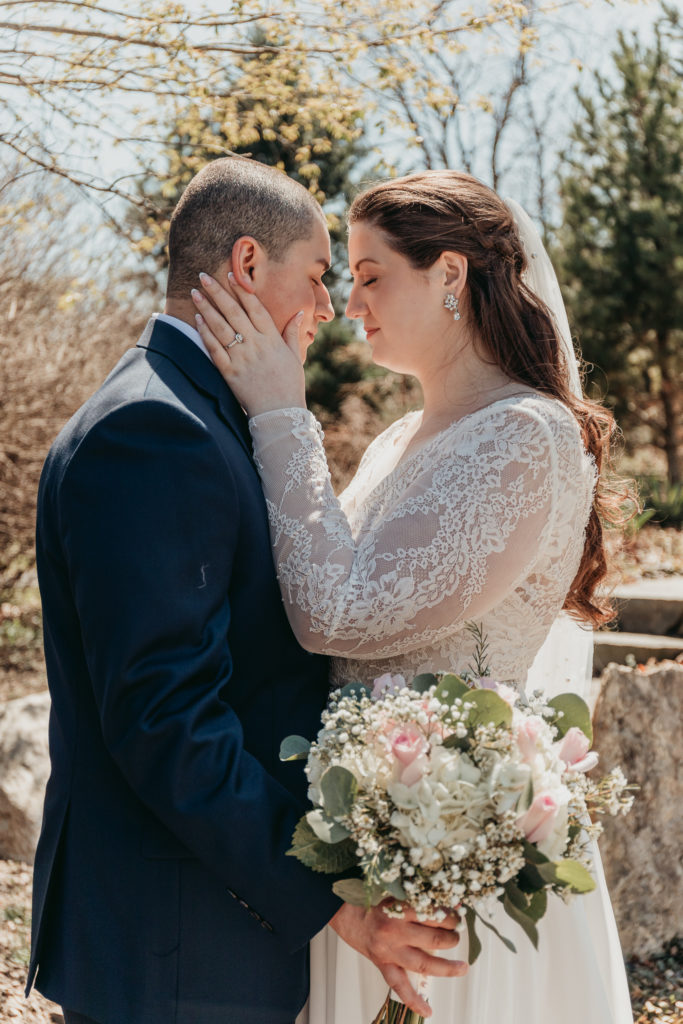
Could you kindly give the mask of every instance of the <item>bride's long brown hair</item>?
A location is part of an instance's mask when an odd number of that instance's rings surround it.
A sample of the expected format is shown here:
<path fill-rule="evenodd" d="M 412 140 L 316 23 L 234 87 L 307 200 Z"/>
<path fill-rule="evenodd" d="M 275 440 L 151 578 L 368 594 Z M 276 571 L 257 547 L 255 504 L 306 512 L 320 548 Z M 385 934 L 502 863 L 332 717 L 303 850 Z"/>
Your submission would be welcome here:
<path fill-rule="evenodd" d="M 617 429 L 612 413 L 599 403 L 573 395 L 562 346 L 549 310 L 521 279 L 527 259 L 511 212 L 495 192 L 469 175 L 451 170 L 422 172 L 376 184 L 355 198 L 348 213 L 349 224 L 362 221 L 380 229 L 389 245 L 419 270 L 432 266 L 443 251 L 455 251 L 468 259 L 467 287 L 463 295 L 463 314 L 468 317 L 483 345 L 482 356 L 497 364 L 508 377 L 562 402 L 577 419 L 586 450 L 594 457 L 598 473 L 598 483 L 587 528 L 581 562 L 563 606 L 574 617 L 600 626 L 615 617 L 608 597 L 598 591 L 608 572 L 603 525 L 623 525 L 630 516 L 623 510 L 633 497 L 628 484 L 607 473 L 611 468 L 611 452 Z"/>

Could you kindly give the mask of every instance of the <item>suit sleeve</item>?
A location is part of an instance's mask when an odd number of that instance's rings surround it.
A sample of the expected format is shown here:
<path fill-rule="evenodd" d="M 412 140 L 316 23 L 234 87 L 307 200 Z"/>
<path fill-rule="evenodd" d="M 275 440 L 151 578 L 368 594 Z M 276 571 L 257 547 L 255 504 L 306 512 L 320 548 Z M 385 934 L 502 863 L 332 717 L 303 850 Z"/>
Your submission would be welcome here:
<path fill-rule="evenodd" d="M 83 643 L 106 746 L 134 792 L 149 809 L 239 897 L 257 911 L 291 951 L 302 946 L 327 922 L 341 904 L 331 892 L 331 876 L 317 876 L 285 854 L 302 807 L 243 747 L 241 723 L 223 694 L 234 672 L 228 640 L 231 613 L 228 592 L 239 522 L 239 502 L 230 468 L 204 424 L 185 411 L 162 401 L 144 401 L 116 409 L 88 432 L 68 464 L 59 489 L 58 509 L 65 553 L 82 630 Z"/>

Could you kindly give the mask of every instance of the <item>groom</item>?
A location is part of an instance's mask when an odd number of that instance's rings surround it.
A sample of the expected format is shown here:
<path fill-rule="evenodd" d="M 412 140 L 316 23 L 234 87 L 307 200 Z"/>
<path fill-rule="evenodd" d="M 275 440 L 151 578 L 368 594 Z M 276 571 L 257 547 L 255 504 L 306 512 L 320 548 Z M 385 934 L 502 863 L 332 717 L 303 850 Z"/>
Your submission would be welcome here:
<path fill-rule="evenodd" d="M 457 974 L 429 954 L 455 943 L 453 920 L 438 929 L 341 904 L 331 892 L 331 881 L 286 856 L 295 824 L 306 806 L 302 766 L 278 762 L 279 741 L 291 732 L 313 737 L 328 693 L 326 660 L 302 651 L 287 624 L 273 567 L 266 512 L 243 411 L 202 348 L 189 295 L 203 270 L 223 281 L 232 267 L 249 276 L 280 329 L 303 310 L 299 333 L 303 358 L 320 322 L 334 314 L 321 275 L 329 264 L 329 237 L 318 206 L 305 189 L 276 171 L 250 161 L 229 158 L 213 161 L 190 183 L 172 218 L 169 242 L 170 265 L 166 312 L 151 320 L 140 340 L 60 433 L 45 463 L 38 500 L 37 554 L 52 705 L 50 740 L 52 767 L 35 865 L 32 951 L 28 983 L 64 1007 L 67 1024 L 291 1024 L 308 991 L 307 943 L 328 922 L 406 994 L 404 967 Z"/>

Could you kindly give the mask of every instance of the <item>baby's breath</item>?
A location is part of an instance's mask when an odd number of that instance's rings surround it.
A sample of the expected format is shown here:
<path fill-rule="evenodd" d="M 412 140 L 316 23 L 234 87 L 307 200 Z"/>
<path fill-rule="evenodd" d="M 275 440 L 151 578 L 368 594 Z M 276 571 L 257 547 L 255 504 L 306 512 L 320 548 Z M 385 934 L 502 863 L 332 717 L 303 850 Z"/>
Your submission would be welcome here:
<path fill-rule="evenodd" d="M 404 892 L 404 899 L 386 904 L 387 914 L 400 914 L 402 902 L 412 906 L 420 919 L 439 917 L 445 909 L 461 905 L 478 908 L 504 896 L 506 886 L 527 866 L 524 817 L 536 795 L 549 792 L 559 809 L 553 831 L 534 844 L 550 861 L 573 860 L 592 870 L 591 844 L 602 830 L 590 817 L 596 813 L 625 813 L 633 798 L 623 774 L 617 768 L 598 783 L 560 758 L 562 712 L 548 705 L 542 693 L 520 694 L 511 710 L 511 724 L 469 724 L 477 704 L 466 695 L 444 703 L 435 685 L 421 693 L 403 686 L 386 690 L 373 700 L 366 691 L 347 696 L 336 690 L 322 719 L 323 726 L 311 748 L 306 767 L 310 799 L 322 807 L 321 780 L 327 768 L 338 765 L 354 775 L 358 789 L 349 811 L 338 820 L 348 831 L 362 874 L 381 894 Z M 548 885 L 565 898 L 569 895 L 566 886 Z M 526 747 L 519 738 L 526 728 Z"/>

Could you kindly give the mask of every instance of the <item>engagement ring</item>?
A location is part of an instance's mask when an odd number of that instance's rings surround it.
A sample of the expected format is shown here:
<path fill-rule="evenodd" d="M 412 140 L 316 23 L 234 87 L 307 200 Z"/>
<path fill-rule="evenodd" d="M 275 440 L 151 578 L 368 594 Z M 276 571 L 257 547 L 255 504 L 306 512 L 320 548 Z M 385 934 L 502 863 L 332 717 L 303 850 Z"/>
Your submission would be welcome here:
<path fill-rule="evenodd" d="M 235 345 L 243 342 L 244 339 L 241 333 L 237 332 L 233 340 L 226 347 L 226 349 L 229 349 Z"/>

